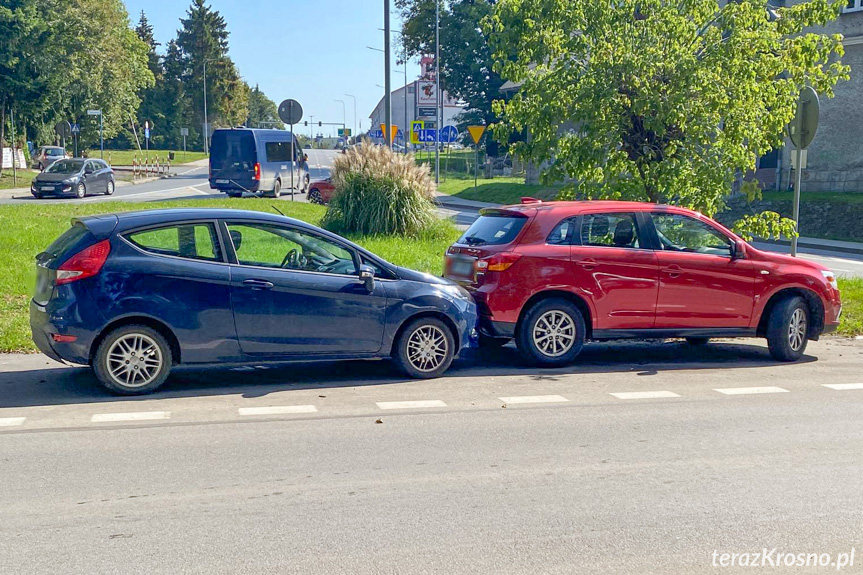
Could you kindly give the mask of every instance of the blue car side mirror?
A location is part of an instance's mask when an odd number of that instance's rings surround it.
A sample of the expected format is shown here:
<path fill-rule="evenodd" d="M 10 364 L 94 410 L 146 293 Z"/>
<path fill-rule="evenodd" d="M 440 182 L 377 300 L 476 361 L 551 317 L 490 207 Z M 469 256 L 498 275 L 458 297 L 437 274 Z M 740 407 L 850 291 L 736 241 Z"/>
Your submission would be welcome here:
<path fill-rule="evenodd" d="M 361 265 L 359 272 L 359 278 L 364 284 L 367 291 L 373 292 L 375 288 L 375 274 L 374 269 L 367 265 Z"/>

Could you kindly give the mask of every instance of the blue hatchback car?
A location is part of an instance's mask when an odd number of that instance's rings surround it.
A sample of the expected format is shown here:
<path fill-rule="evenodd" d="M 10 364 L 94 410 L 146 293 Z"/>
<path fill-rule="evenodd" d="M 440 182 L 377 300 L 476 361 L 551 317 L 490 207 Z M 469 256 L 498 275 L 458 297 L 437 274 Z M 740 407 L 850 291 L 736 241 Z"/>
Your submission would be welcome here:
<path fill-rule="evenodd" d="M 473 344 L 477 311 L 471 296 L 462 288 L 445 279 L 395 266 L 341 237 L 301 221 L 262 212 L 214 209 L 165 209 L 92 216 L 73 220 L 71 228 L 37 256 L 37 285 L 30 309 L 32 336 L 39 349 L 56 360 L 91 366 L 102 385 L 119 394 L 150 393 L 163 384 L 174 364 L 198 364 L 392 358 L 405 374 L 421 379 L 442 375 L 460 350 Z"/>

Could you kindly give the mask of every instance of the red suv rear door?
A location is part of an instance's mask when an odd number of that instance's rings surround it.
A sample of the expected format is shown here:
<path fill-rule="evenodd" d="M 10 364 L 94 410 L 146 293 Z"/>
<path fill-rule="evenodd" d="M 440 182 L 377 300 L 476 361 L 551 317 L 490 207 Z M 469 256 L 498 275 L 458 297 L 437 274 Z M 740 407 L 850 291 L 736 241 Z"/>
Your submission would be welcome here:
<path fill-rule="evenodd" d="M 646 241 L 646 234 L 635 212 L 601 212 L 582 215 L 580 232 L 574 240 L 571 252 L 573 280 L 577 287 L 592 297 L 595 311 L 594 330 L 627 329 L 646 329 L 654 327 L 659 280 L 659 269 L 656 253 Z"/>
<path fill-rule="evenodd" d="M 660 283 L 655 327 L 660 328 L 745 328 L 749 326 L 753 308 L 754 283 L 756 271 L 751 262 L 741 259 L 733 259 L 731 255 L 732 239 L 706 222 L 687 215 L 668 212 L 654 212 L 649 215 L 658 240 L 657 255 L 660 268 Z"/>

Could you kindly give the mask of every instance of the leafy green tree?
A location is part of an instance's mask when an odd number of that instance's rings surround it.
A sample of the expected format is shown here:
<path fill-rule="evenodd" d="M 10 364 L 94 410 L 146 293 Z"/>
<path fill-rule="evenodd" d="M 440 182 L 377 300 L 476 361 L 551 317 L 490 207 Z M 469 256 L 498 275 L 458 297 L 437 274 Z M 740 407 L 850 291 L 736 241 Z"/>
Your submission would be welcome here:
<path fill-rule="evenodd" d="M 500 87 L 504 82 L 495 69 L 486 31 L 477 24 L 492 13 L 497 0 L 453 0 L 442 4 L 440 30 L 441 48 L 441 86 L 448 94 L 461 101 L 465 102 L 472 122 L 491 123 L 497 119 L 491 104 L 500 94 Z M 403 18 L 402 41 L 404 50 L 409 57 L 435 53 L 435 0 L 396 0 L 396 6 L 401 10 Z"/>
<path fill-rule="evenodd" d="M 53 105 L 58 117 L 80 121 L 82 144 L 98 142 L 99 122 L 88 118 L 86 111 L 93 108 L 103 110 L 104 138 L 111 139 L 136 115 L 140 102 L 141 89 L 154 85 L 154 77 L 148 66 L 148 47 L 131 28 L 128 13 L 122 0 L 77 0 L 73 2 L 55 1 L 52 10 L 52 26 L 56 32 L 55 40 L 66 55 L 62 62 L 54 61 L 53 65 L 62 70 L 62 81 L 53 95 Z"/>
<path fill-rule="evenodd" d="M 829 98 L 837 81 L 848 78 L 848 68 L 838 61 L 843 53 L 841 36 L 809 31 L 836 18 L 842 2 L 811 0 L 786 8 L 772 8 L 763 0 L 683 0 L 671 3 L 660 0 L 609 2 L 602 0 L 499 0 L 492 16 L 485 21 L 498 71 L 505 78 L 522 84 L 519 93 L 508 102 L 496 101 L 495 109 L 504 119 L 494 130 L 498 139 L 528 128 L 531 137 L 517 145 L 518 152 L 538 163 L 547 163 L 542 176 L 545 182 L 571 180 L 568 190 L 582 197 L 669 202 L 694 208 L 711 215 L 722 209 L 738 174 L 754 169 L 758 157 L 782 144 L 784 127 L 794 116 L 799 89 L 808 84 Z M 793 226 L 784 220 L 780 230 L 793 233 Z"/>
<path fill-rule="evenodd" d="M 265 128 L 284 129 L 284 125 L 278 117 L 278 108 L 276 104 L 266 96 L 264 92 L 260 90 L 258 84 L 249 92 L 249 108 L 248 117 L 245 123 L 247 127 L 256 128 Z"/>
<path fill-rule="evenodd" d="M 0 143 L 6 141 L 7 111 L 14 108 L 19 118 L 40 114 L 47 107 L 46 96 L 55 77 L 47 66 L 44 56 L 49 46 L 51 31 L 41 12 L 47 6 L 40 0 L 9 0 L 0 4 Z"/>
<path fill-rule="evenodd" d="M 239 76 L 234 64 L 228 56 L 228 32 L 225 18 L 206 4 L 205 0 L 194 0 L 187 12 L 187 17 L 182 19 L 176 42 L 184 65 L 182 76 L 186 93 L 201 99 L 201 105 L 191 107 L 195 125 L 203 129 L 203 87 L 205 62 L 207 88 L 208 120 L 215 126 L 230 127 L 242 123 L 248 116 L 248 87 Z"/>

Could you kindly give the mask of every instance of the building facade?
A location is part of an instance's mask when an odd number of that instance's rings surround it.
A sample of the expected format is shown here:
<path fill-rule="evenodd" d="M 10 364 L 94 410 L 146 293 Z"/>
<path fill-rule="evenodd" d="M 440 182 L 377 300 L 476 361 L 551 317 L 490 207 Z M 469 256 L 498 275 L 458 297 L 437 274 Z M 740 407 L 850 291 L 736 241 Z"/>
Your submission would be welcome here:
<path fill-rule="evenodd" d="M 402 134 L 395 142 L 404 145 L 405 127 L 409 132 L 412 122 L 420 120 L 424 122 L 424 128 L 436 128 L 435 108 L 436 100 L 433 58 L 425 57 L 421 60 L 422 77 L 391 92 L 391 103 L 392 123 L 398 127 Z M 444 90 L 442 94 L 443 116 L 443 126 L 456 125 L 456 119 L 466 108 L 452 98 Z M 374 133 L 381 125 L 386 123 L 385 112 L 385 98 L 382 97 L 369 116 L 371 123 L 370 133 Z"/>
<path fill-rule="evenodd" d="M 802 192 L 850 192 L 863 193 L 863 149 L 859 145 L 863 124 L 863 0 L 847 0 L 847 4 L 838 18 L 822 30 L 830 34 L 842 34 L 845 53 L 842 62 L 850 67 L 850 80 L 841 82 L 835 87 L 835 98 L 820 98 L 820 115 L 818 131 L 813 141 L 807 149 L 807 160 L 803 175 Z M 760 160 L 757 177 L 767 188 L 788 189 L 794 178 L 790 160 L 794 153 L 793 146 L 789 140 L 783 149 Z M 788 0 L 772 4 L 788 6 L 796 4 L 804 0 Z"/>

